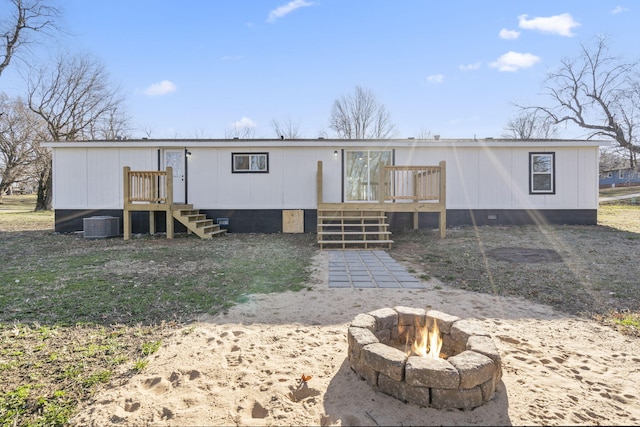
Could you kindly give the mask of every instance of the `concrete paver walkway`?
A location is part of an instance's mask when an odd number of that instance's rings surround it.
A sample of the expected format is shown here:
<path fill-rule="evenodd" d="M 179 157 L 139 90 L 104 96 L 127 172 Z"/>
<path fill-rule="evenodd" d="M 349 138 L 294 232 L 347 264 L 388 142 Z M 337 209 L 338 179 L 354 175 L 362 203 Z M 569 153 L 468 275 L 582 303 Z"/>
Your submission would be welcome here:
<path fill-rule="evenodd" d="M 329 288 L 407 288 L 420 289 L 426 287 L 421 281 L 412 275 L 386 252 L 382 250 L 329 250 Z"/>

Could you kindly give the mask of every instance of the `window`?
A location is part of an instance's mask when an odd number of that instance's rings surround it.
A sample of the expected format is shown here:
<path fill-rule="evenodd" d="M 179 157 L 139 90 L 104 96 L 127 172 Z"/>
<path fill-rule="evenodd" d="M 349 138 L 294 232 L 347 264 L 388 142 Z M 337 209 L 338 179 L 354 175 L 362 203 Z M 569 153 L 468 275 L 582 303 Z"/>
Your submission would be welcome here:
<path fill-rule="evenodd" d="M 530 172 L 529 176 L 530 194 L 555 194 L 555 153 L 529 153 L 530 159 Z"/>
<path fill-rule="evenodd" d="M 268 173 L 269 170 L 268 165 L 268 153 L 232 153 L 232 173 Z"/>
<path fill-rule="evenodd" d="M 621 169 L 622 170 L 618 170 L 618 179 L 620 180 L 624 180 L 625 178 L 625 171 Z"/>

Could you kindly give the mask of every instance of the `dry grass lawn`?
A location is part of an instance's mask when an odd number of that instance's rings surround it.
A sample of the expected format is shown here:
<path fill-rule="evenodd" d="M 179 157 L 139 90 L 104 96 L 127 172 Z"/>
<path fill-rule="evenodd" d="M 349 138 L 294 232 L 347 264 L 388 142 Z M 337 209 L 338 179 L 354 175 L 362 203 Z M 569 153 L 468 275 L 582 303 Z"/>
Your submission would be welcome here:
<path fill-rule="evenodd" d="M 0 303 L 0 425 L 63 425 L 75 411 L 78 403 L 99 392 L 106 383 L 120 383 L 146 367 L 148 357 L 162 345 L 162 341 L 202 314 L 214 314 L 246 300 L 248 294 L 300 290 L 309 282 L 312 259 L 318 250 L 314 235 L 230 235 L 208 241 L 181 234 L 171 241 L 161 237 L 145 236 L 125 242 L 120 238 L 87 241 L 80 236 L 53 233 L 53 213 L 33 211 L 34 197 L 5 197 L 0 209 L 0 280 L 3 286 Z M 464 227 L 448 229 L 446 239 L 438 239 L 436 230 L 423 230 L 394 234 L 395 246 L 388 252 L 415 274 L 426 279 L 435 277 L 448 285 L 473 292 L 518 296 L 574 314 L 596 319 L 631 336 L 637 336 L 640 325 L 640 281 L 638 277 L 640 253 L 640 205 L 620 202 L 600 205 L 598 226 L 557 226 L 545 224 L 520 227 Z"/>

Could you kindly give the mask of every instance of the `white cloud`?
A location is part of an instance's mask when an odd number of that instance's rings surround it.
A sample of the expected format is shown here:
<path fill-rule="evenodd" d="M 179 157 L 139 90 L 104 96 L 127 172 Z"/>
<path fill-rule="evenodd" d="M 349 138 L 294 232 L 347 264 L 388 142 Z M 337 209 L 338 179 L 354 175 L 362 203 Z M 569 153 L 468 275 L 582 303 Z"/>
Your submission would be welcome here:
<path fill-rule="evenodd" d="M 505 29 L 504 28 L 500 30 L 499 37 L 503 39 L 515 39 L 519 38 L 520 34 L 520 32 L 515 30 L 511 30 Z"/>
<path fill-rule="evenodd" d="M 270 22 L 274 22 L 278 19 L 283 17 L 301 7 L 313 6 L 314 2 L 303 0 L 293 0 L 286 4 L 287 5 L 280 6 L 270 12 L 267 21 Z"/>
<path fill-rule="evenodd" d="M 226 55 L 221 58 L 221 60 L 226 61 L 234 61 L 242 59 L 242 57 L 241 55 L 229 56 L 231 55 Z"/>
<path fill-rule="evenodd" d="M 442 74 L 436 74 L 434 75 L 430 75 L 426 77 L 426 80 L 430 83 L 435 84 L 439 84 L 443 82 L 444 80 L 444 75 Z"/>
<path fill-rule="evenodd" d="M 529 68 L 541 60 L 541 58 L 529 53 L 521 53 L 510 51 L 501 56 L 494 62 L 489 64 L 490 67 L 495 68 L 501 71 L 515 72 L 523 68 Z"/>
<path fill-rule="evenodd" d="M 240 120 L 232 123 L 230 125 L 231 128 L 239 129 L 246 128 L 253 128 L 256 126 L 255 122 L 250 119 L 246 117 L 242 117 Z"/>
<path fill-rule="evenodd" d="M 610 12 L 613 14 L 617 14 L 625 12 L 627 12 L 629 9 L 625 7 L 618 5 Z"/>
<path fill-rule="evenodd" d="M 465 65 L 460 65 L 458 68 L 462 71 L 470 71 L 479 69 L 481 66 L 481 62 L 476 62 L 476 63 Z"/>
<path fill-rule="evenodd" d="M 151 96 L 159 96 L 174 92 L 177 90 L 177 86 L 169 80 L 164 80 L 159 83 L 155 83 L 150 86 L 144 90 L 144 94 Z"/>
<path fill-rule="evenodd" d="M 519 27 L 525 29 L 537 30 L 543 32 L 551 33 L 569 37 L 573 36 L 572 29 L 581 25 L 573 19 L 573 17 L 568 13 L 563 14 L 547 17 L 536 17 L 532 19 L 528 19 L 526 14 L 518 16 L 519 22 Z"/>

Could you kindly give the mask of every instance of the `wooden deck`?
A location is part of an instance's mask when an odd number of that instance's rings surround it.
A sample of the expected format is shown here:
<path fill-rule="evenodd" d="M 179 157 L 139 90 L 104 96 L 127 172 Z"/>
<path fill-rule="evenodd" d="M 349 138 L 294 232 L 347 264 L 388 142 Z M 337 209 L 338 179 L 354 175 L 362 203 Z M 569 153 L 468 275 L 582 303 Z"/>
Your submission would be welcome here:
<path fill-rule="evenodd" d="M 383 184 L 377 187 L 378 200 L 367 202 L 325 202 L 323 198 L 323 162 L 318 160 L 317 176 L 318 242 L 322 248 L 326 245 L 336 245 L 346 249 L 347 244 L 369 247 L 377 244 L 390 247 L 392 242 L 385 213 L 404 212 L 413 213 L 413 228 L 418 229 L 419 212 L 439 212 L 439 234 L 441 238 L 446 237 L 446 163 L 442 160 L 438 166 L 387 166 L 381 170 L 378 182 Z M 364 219 L 379 218 L 379 222 L 369 222 Z"/>
<path fill-rule="evenodd" d="M 167 167 L 166 171 L 131 171 L 129 167 L 124 167 L 123 171 L 124 193 L 124 199 L 123 228 L 124 240 L 129 240 L 131 236 L 131 215 L 133 211 L 149 211 L 149 224 L 150 234 L 155 234 L 156 228 L 154 211 L 166 211 L 166 234 L 168 239 L 172 239 L 174 235 L 174 219 L 186 226 L 189 233 L 193 233 L 204 239 L 209 239 L 217 235 L 223 234 L 227 231 L 202 214 L 190 204 L 179 204 L 173 203 L 173 171 L 171 167 Z"/>

